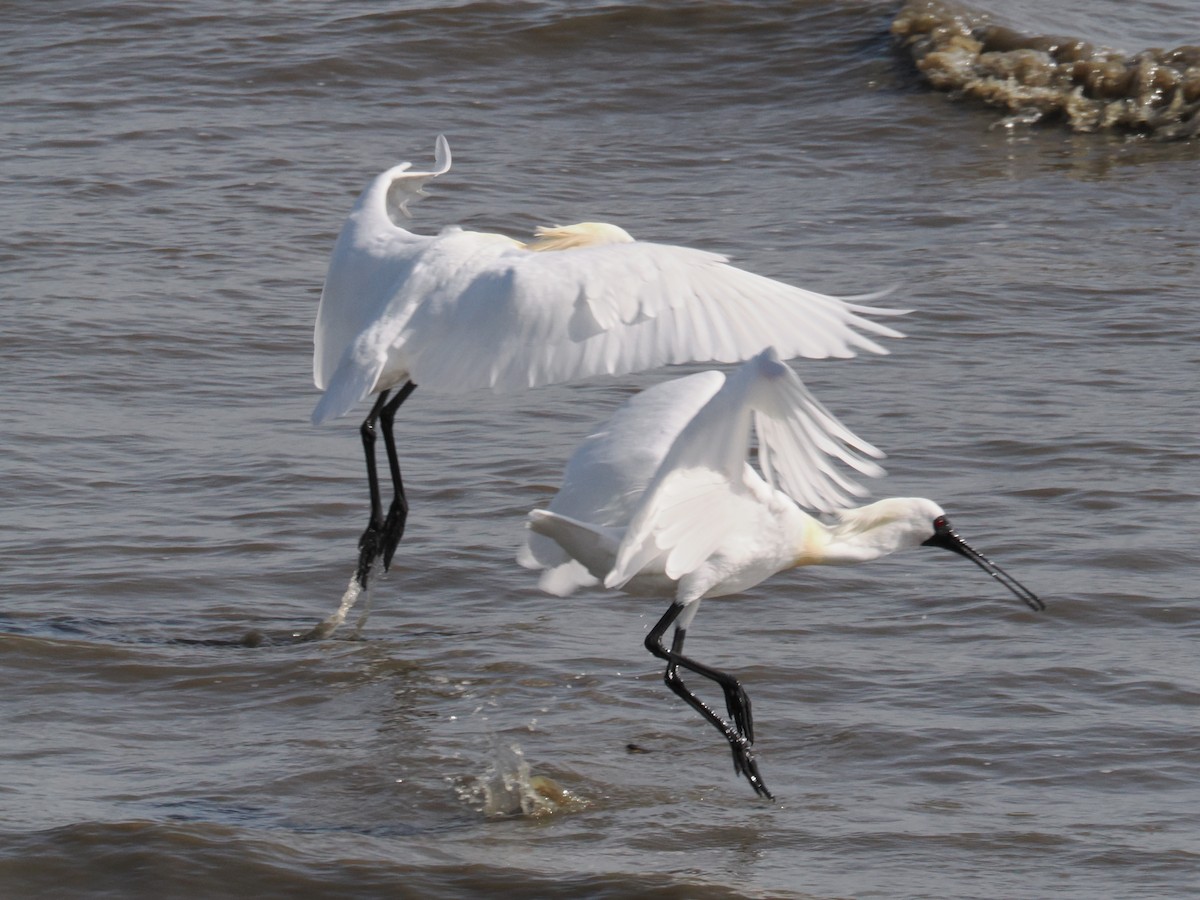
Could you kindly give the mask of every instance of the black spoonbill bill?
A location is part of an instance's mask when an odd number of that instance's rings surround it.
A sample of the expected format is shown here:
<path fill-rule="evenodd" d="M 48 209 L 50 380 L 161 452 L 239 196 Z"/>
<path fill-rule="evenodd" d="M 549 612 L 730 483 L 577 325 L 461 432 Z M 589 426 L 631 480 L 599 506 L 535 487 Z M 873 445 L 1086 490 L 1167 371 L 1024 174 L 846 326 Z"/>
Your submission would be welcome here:
<path fill-rule="evenodd" d="M 583 442 L 567 464 L 562 486 L 547 509 L 529 513 L 529 537 L 518 558 L 524 566 L 543 569 L 541 587 L 560 596 L 596 583 L 633 594 L 670 598 L 672 603 L 644 640 L 648 651 L 666 662 L 665 683 L 722 733 L 732 747 L 735 771 L 745 776 L 758 794 L 770 798 L 751 750 L 754 734 L 750 700 L 735 677 L 683 655 L 686 632 L 703 598 L 739 593 L 786 569 L 808 565 L 857 564 L 920 545 L 947 548 L 972 560 L 1036 611 L 1045 607 L 1038 597 L 966 543 L 953 529 L 942 507 L 924 498 L 892 498 L 851 509 L 851 497 L 865 491 L 836 467 L 839 462 L 868 477 L 882 474 L 879 451 L 853 434 L 823 408 L 770 347 L 726 376 L 712 370 L 661 383 L 629 399 L 598 431 Z M 731 722 L 722 718 L 687 688 L 678 674 L 681 668 L 716 682 L 723 691 Z M 757 433 L 760 475 L 748 462 L 752 426 Z M 671 648 L 664 647 L 662 636 L 675 623 Z M 824 522 L 800 507 L 828 515 Z"/>
<path fill-rule="evenodd" d="M 361 427 L 371 498 L 371 519 L 360 540 L 356 581 L 365 588 L 374 559 L 381 556 L 386 571 L 403 533 L 407 509 L 393 431 L 394 414 L 418 384 L 440 391 L 459 392 L 480 388 L 519 389 L 605 374 L 614 375 L 690 361 L 738 362 L 773 344 L 782 357 L 852 357 L 857 349 L 886 352 L 871 336 L 901 337 L 897 331 L 865 316 L 898 313 L 808 291 L 732 267 L 721 255 L 683 247 L 638 241 L 616 225 L 589 223 L 539 229 L 527 244 L 503 235 L 449 227 L 432 236 L 414 234 L 397 224 L 429 180 L 448 172 L 452 161 L 446 138 L 436 138 L 434 169 L 416 173 L 407 162 L 379 174 L 359 196 L 333 248 L 314 329 L 314 382 L 324 392 L 311 416 L 316 424 L 345 415 L 370 395 L 378 395 Z M 384 516 L 374 453 L 377 421 L 383 434 L 393 488 L 391 507 Z"/>

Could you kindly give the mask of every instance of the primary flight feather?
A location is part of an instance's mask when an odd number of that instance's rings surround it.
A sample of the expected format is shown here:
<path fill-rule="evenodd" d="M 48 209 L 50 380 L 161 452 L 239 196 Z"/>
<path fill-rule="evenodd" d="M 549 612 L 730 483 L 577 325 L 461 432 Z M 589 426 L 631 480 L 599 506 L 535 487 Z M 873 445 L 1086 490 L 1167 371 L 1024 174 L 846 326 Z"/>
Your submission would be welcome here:
<path fill-rule="evenodd" d="M 452 159 L 445 137 L 438 137 L 434 169 L 415 173 L 407 163 L 382 172 L 362 193 L 347 220 L 332 255 L 316 321 L 314 365 L 315 385 L 327 393 L 312 416 L 317 423 L 344 414 L 367 396 L 407 380 L 448 392 L 484 387 L 516 389 L 603 374 L 618 374 L 688 361 L 738 362 L 773 344 L 782 357 L 848 357 L 859 349 L 886 352 L 871 336 L 901 337 L 899 332 L 866 316 L 897 314 L 896 310 L 871 308 L 775 281 L 731 266 L 723 256 L 692 248 L 638 241 L 616 226 L 594 223 L 543 229 L 526 244 L 500 234 L 465 231 L 453 225 L 432 236 L 411 233 L 397 222 L 429 180 L 448 172 Z"/>

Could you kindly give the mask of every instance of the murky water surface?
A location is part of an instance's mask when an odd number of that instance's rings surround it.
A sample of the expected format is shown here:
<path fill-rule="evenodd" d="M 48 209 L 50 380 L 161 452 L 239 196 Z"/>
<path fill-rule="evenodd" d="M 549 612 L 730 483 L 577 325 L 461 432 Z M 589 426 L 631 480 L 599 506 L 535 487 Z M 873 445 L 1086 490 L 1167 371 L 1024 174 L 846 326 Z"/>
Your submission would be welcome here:
<path fill-rule="evenodd" d="M 0 892 L 9 897 L 320 896 L 1005 897 L 1189 896 L 1200 882 L 1198 501 L 1200 160 L 1195 139 L 1160 142 L 1120 129 L 1076 134 L 1058 120 L 1032 125 L 929 87 L 889 31 L 900 3 L 527 3 L 14 4 L 3 29 L 3 282 L 0 517 Z M 629 393 L 678 373 L 660 371 L 509 396 L 413 394 L 399 427 L 413 513 L 394 568 L 329 641 L 291 641 L 335 609 L 353 568 L 367 503 L 355 420 L 312 428 L 311 329 L 329 249 L 354 196 L 374 173 L 403 159 L 428 162 L 436 133 L 449 136 L 456 165 L 416 210 L 419 230 L 456 222 L 521 235 L 541 223 L 611 220 L 639 237 L 719 250 L 752 270 L 834 294 L 890 287 L 911 313 L 890 357 L 795 364 L 815 395 L 890 457 L 876 494 L 935 497 L 967 538 L 1045 598 L 1050 609 L 1034 615 L 964 560 L 927 550 L 852 569 L 783 574 L 741 597 L 705 602 L 688 638 L 692 654 L 738 674 L 755 702 L 760 766 L 778 801 L 763 802 L 734 774 L 722 739 L 667 691 L 641 641 L 663 604 L 596 592 L 554 599 L 514 562 L 526 510 L 546 502 L 573 447 Z M 1052 1 L 983 10 L 1020 34 L 1070 35 L 1130 53 L 1200 43 L 1200 19 L 1193 4 Z"/>

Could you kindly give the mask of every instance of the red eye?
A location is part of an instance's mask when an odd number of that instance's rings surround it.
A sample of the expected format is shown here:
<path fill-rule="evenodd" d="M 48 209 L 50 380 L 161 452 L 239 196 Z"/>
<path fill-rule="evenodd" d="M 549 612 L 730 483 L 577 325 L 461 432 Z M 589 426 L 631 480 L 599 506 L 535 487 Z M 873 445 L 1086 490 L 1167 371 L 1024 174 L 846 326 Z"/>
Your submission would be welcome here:
<path fill-rule="evenodd" d="M 940 530 L 948 526 L 948 524 L 945 516 L 939 516 L 934 520 L 933 525 L 936 530 Z"/>

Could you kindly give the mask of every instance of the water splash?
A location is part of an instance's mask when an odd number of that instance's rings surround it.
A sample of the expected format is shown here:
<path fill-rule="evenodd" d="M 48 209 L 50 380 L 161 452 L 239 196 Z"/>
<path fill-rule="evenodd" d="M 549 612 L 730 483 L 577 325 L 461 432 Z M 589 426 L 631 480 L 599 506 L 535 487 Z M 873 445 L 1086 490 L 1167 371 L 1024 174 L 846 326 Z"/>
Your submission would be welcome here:
<path fill-rule="evenodd" d="M 329 637 L 343 624 L 349 612 L 357 602 L 362 590 L 355 574 L 353 575 L 335 611 L 311 629 L 296 638 L 300 641 L 321 640 Z M 355 637 L 360 634 L 370 612 L 371 590 L 369 587 L 363 611 L 356 625 Z"/>
<path fill-rule="evenodd" d="M 1116 130 L 1143 133 L 1160 140 L 1184 139 L 1200 135 L 1200 46 L 1184 46 L 1169 50 L 1149 49 L 1131 55 L 1072 37 L 1024 34 L 993 22 L 989 15 L 948 0 L 908 0 L 892 22 L 892 33 L 910 53 L 918 70 L 933 88 L 1007 109 L 1009 116 L 1000 123 L 1007 127 L 1047 120 L 1063 120 L 1074 130 L 1084 132 Z"/>
<path fill-rule="evenodd" d="M 476 807 L 488 817 L 526 816 L 538 819 L 562 811 L 583 808 L 584 801 L 547 776 L 533 774 L 520 746 L 516 743 L 503 743 L 496 741 L 493 747 L 493 759 L 482 775 L 460 784 L 458 790 L 460 798 Z"/>

